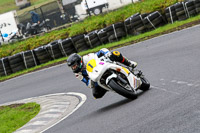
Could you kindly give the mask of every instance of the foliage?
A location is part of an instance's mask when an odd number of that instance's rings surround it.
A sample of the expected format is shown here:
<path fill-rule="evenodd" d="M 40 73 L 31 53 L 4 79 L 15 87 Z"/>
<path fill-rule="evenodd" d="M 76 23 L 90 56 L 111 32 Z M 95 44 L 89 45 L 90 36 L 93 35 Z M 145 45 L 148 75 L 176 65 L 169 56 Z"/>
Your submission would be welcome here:
<path fill-rule="evenodd" d="M 1 106 L 0 109 L 0 132 L 3 133 L 10 133 L 16 130 L 21 127 L 29 121 L 39 113 L 40 109 L 40 105 L 39 105 L 35 103 L 29 103 L 25 104 L 15 104 L 7 106 Z"/>
<path fill-rule="evenodd" d="M 3 13 L 14 10 L 18 10 L 18 8 L 15 3 L 15 0 L 0 0 L 0 8 L 1 6 L 0 10 L 0 14 Z M 39 5 L 39 4 L 44 3 L 48 1 L 53 1 L 51 0 L 28 0 L 30 1 L 32 6 Z"/>

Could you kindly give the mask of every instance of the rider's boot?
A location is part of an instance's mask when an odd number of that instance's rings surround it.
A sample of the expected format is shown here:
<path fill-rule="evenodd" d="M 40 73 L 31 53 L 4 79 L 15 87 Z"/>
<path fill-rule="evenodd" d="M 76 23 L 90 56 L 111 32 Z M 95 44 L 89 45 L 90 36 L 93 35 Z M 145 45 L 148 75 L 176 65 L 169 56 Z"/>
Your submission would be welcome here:
<path fill-rule="evenodd" d="M 137 66 L 137 63 L 133 61 L 126 59 L 128 58 L 123 57 L 123 61 L 122 62 L 123 64 L 128 66 L 134 68 Z"/>
<path fill-rule="evenodd" d="M 125 65 L 130 67 L 135 68 L 137 65 L 137 63 L 133 61 L 129 60 L 125 57 L 119 52 L 117 51 L 113 51 L 111 55 L 110 54 L 110 58 L 112 61 L 116 61 L 120 62 Z"/>

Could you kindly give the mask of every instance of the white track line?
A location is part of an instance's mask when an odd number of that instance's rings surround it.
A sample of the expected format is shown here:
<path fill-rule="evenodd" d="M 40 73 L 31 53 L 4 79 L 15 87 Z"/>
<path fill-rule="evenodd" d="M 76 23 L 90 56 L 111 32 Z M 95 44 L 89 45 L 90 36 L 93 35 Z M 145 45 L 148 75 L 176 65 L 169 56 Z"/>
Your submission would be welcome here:
<path fill-rule="evenodd" d="M 66 94 L 80 97 L 81 99 L 80 103 L 79 103 L 77 107 L 76 105 L 76 108 L 70 113 L 55 123 L 49 127 L 40 132 L 41 133 L 49 129 L 57 124 L 68 117 L 72 114 L 80 107 L 81 107 L 86 100 L 87 98 L 84 94 L 73 92 L 68 92 L 70 93 L 66 93 Z"/>

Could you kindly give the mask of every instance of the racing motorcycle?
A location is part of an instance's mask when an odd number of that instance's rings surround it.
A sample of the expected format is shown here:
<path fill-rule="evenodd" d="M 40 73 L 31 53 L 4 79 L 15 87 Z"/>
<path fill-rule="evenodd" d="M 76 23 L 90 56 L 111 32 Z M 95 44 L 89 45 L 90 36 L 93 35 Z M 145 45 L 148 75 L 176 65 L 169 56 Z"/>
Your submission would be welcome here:
<path fill-rule="evenodd" d="M 21 23 L 17 25 L 18 29 L 19 30 L 21 34 L 25 35 L 26 37 L 30 35 L 35 35 L 43 32 L 47 32 L 47 31 L 51 30 L 51 26 L 49 24 L 50 19 L 45 19 L 47 20 L 43 20 L 40 24 L 35 23 L 31 25 L 31 24 L 29 21 L 26 26 Z"/>
<path fill-rule="evenodd" d="M 143 73 L 139 70 L 134 69 L 129 67 L 126 67 L 119 63 L 111 61 L 108 57 L 104 56 L 100 57 L 100 58 L 96 56 L 95 59 L 90 60 L 87 64 L 86 67 L 89 77 L 93 82 L 97 82 L 99 86 L 109 91 L 113 91 L 129 99 L 136 99 L 137 97 L 137 91 L 139 90 L 146 91 L 150 88 L 150 84 L 148 80 L 144 77 Z"/>

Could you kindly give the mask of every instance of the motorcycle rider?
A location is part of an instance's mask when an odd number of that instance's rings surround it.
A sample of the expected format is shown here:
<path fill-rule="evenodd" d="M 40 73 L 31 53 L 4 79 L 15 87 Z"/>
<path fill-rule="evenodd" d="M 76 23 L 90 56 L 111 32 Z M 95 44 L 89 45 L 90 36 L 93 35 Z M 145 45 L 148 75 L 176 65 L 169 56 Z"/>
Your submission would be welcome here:
<path fill-rule="evenodd" d="M 40 17 L 39 16 L 36 12 L 32 11 L 30 11 L 31 16 L 32 24 L 28 22 L 26 26 L 26 30 L 28 30 L 23 34 L 28 35 L 29 34 L 34 35 L 38 33 L 37 29 L 39 28 L 40 21 Z M 22 26 L 21 28 L 23 28 Z"/>
<path fill-rule="evenodd" d="M 119 62 L 127 66 L 134 68 L 137 66 L 137 63 L 133 61 L 128 60 L 128 59 L 123 56 L 122 55 L 119 51 L 114 51 L 112 52 L 105 48 L 104 48 L 99 51 L 95 53 L 91 53 L 82 57 L 79 54 L 75 53 L 71 54 L 67 60 L 67 64 L 72 70 L 75 74 L 76 78 L 77 78 L 83 82 L 90 88 L 92 88 L 92 91 L 93 95 L 96 99 L 98 98 L 102 98 L 105 94 L 108 91 L 98 86 L 99 85 L 95 82 L 91 81 L 87 73 L 86 68 L 87 63 L 92 59 L 94 59 L 96 55 L 99 57 L 104 56 L 108 57 L 111 61 L 114 61 Z"/>
<path fill-rule="evenodd" d="M 40 19 L 39 15 L 35 12 L 34 11 L 30 11 L 32 22 L 34 24 L 40 24 Z"/>

